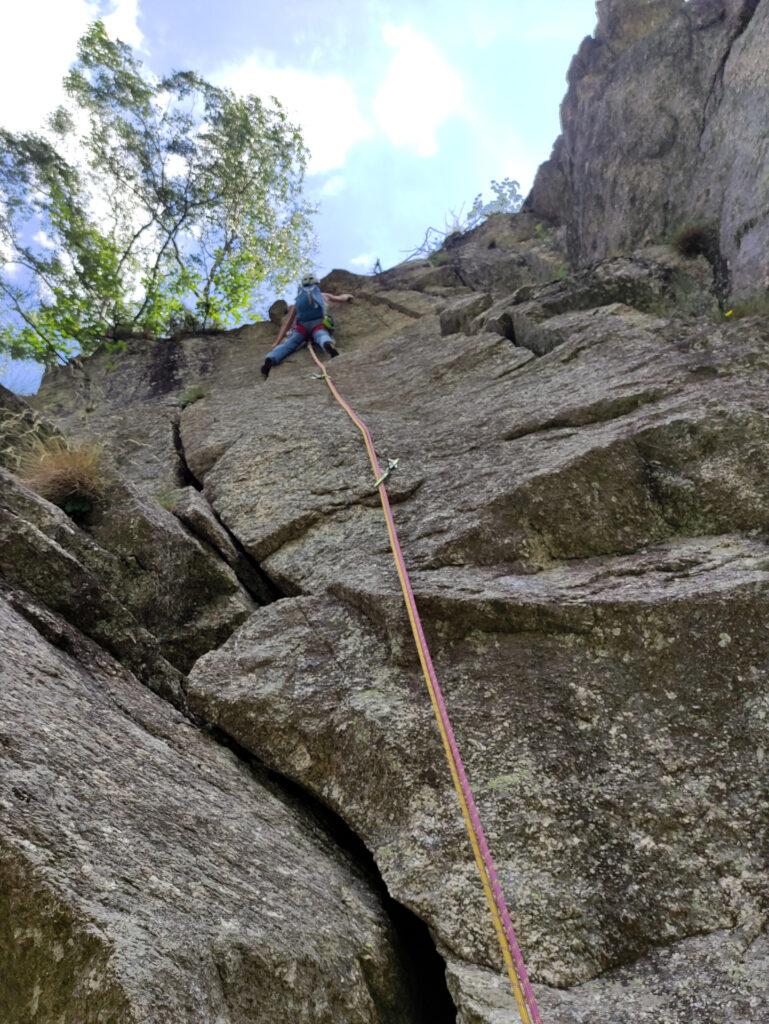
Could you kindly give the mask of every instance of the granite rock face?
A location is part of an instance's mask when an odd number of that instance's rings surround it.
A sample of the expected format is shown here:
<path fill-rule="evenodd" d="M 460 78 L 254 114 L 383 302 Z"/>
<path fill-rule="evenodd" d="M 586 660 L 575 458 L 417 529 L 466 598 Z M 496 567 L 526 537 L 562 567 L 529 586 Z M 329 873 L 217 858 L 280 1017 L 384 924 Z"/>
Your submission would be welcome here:
<path fill-rule="evenodd" d="M 533 272 L 509 285 L 516 252 L 558 246 L 558 237 L 524 217 L 485 226 L 509 242 L 489 249 L 473 235 L 448 247 L 446 262 L 414 262 L 369 279 L 335 270 L 325 287 L 355 292 L 355 302 L 339 308 L 335 381 L 372 428 L 381 457 L 401 460 L 387 485 L 437 667 L 546 1019 L 557 1024 L 663 1022 L 719 1024 L 727 1007 L 758 1023 L 767 1007 L 766 944 L 769 795 L 763 765 L 769 741 L 769 544 L 769 403 L 769 325 L 761 317 L 732 322 L 718 314 L 710 266 L 658 247 L 616 257 L 548 283 Z M 166 395 L 157 395 L 140 353 L 127 353 L 109 371 L 98 354 L 83 369 L 109 397 L 85 414 L 79 398 L 55 421 L 80 436 L 93 429 L 149 448 L 161 437 L 168 459 L 121 464 L 145 494 L 186 483 L 175 499 L 177 515 L 229 566 L 244 558 L 276 597 L 200 658 L 183 684 L 194 716 L 333 811 L 371 852 L 389 893 L 427 924 L 444 961 L 460 1024 L 496 1024 L 515 1015 L 420 675 L 367 458 L 355 430 L 301 351 L 261 383 L 257 370 L 275 328 L 258 325 L 237 335 L 187 340 L 179 386 L 200 385 L 206 396 L 169 417 Z M 37 404 L 53 416 L 67 390 L 60 371 L 47 379 Z M 456 275 L 483 255 L 475 288 Z M 730 958 L 731 967 L 709 972 L 709 957 Z"/>
<path fill-rule="evenodd" d="M 335 271 L 325 286 L 356 292 L 356 302 L 340 309 L 334 379 L 374 432 L 380 457 L 401 459 L 388 485 L 417 598 L 488 835 L 546 1015 L 554 1024 L 665 1022 L 719 1024 L 727 1007 L 761 1022 L 769 996 L 765 964 L 769 798 L 763 765 L 769 737 L 769 487 L 764 467 L 769 449 L 769 323 L 760 317 L 733 322 L 718 315 L 709 267 L 657 247 L 610 260 L 554 281 L 507 284 L 512 247 L 476 290 L 419 261 L 369 279 Z M 186 342 L 205 397 L 182 411 L 174 450 L 195 483 L 193 515 L 210 527 L 209 544 L 229 558 L 216 524 L 280 595 L 197 661 L 185 684 L 192 713 L 338 815 L 369 849 L 391 895 L 426 923 L 443 957 L 460 1024 L 496 1024 L 515 1015 L 513 999 L 500 979 L 497 950 L 418 668 L 367 460 L 358 434 L 301 352 L 258 384 L 258 367 L 275 329 L 256 326 L 246 335 Z M 149 444 L 163 411 L 137 374 L 138 357 L 113 370 L 115 395 L 135 394 L 136 407 L 119 405 L 139 444 Z M 88 416 L 105 434 L 119 407 L 107 402 Z M 477 235 L 452 251 L 458 267 L 478 253 Z M 85 419 L 75 400 L 66 413 L 70 429 L 84 429 Z M 61 394 L 55 375 L 45 383 L 40 405 Z M 137 484 L 151 490 L 146 463 L 132 466 Z M 734 966 L 709 972 L 710 956 L 732 959 Z M 95 380 L 106 372 L 96 356 L 87 369 Z M 529 218 L 516 230 L 537 240 Z"/>
<path fill-rule="evenodd" d="M 152 632 L 164 659 L 184 671 L 188 669 L 198 656 L 224 640 L 249 615 L 255 604 L 228 564 L 184 530 L 178 519 L 105 465 L 102 492 L 80 530 L 60 509 L 34 494 L 0 466 L 0 547 L 0 570 L 6 577 L 23 583 L 42 600 L 57 602 L 56 609 L 77 624 L 84 612 L 86 592 L 94 593 L 94 625 L 101 623 L 105 637 L 110 628 L 98 611 L 102 599 L 120 607 L 139 629 Z M 52 428 L 25 404 L 7 393 L 0 395 L 0 431 L 8 437 L 7 462 L 11 469 L 28 444 L 30 432 L 39 440 L 53 434 Z M 92 579 L 92 586 L 85 586 L 85 577 Z M 28 551 L 28 561 L 22 559 L 22 551 Z"/>
<path fill-rule="evenodd" d="M 210 1024 L 279 1021 L 376 1024 L 416 1021 L 397 937 L 367 879 L 312 821 L 219 744 L 212 741 L 63 620 L 17 592 L 4 588 L 0 598 L 0 640 L 3 652 L 0 730 L 3 770 L 0 776 L 0 1017 L 8 1024 L 141 1024 Z"/>
<path fill-rule="evenodd" d="M 34 411 L 26 401 L 0 385 L 0 468 L 14 470 L 18 468 L 21 453 L 25 446 L 32 445 L 56 434 L 56 430 Z"/>
<path fill-rule="evenodd" d="M 373 429 L 381 455 L 402 458 L 391 490 L 417 594 L 469 768 L 536 978 L 571 994 L 543 993 L 555 1020 L 579 1020 L 621 964 L 636 987 L 657 970 L 647 951 L 764 921 L 767 794 L 760 762 L 767 738 L 766 630 L 768 500 L 761 453 L 769 443 L 765 392 L 769 337 L 764 321 L 714 324 L 709 318 L 671 320 L 616 302 L 587 310 L 580 276 L 558 287 L 559 312 L 540 321 L 549 344 L 525 348 L 479 324 L 478 334 L 441 333 L 446 317 L 426 317 L 383 347 L 349 335 L 334 377 Z M 497 955 L 421 684 L 362 449 L 351 425 L 295 361 L 255 396 L 240 437 L 227 444 L 216 417 L 185 434 L 185 449 L 214 508 L 285 592 L 298 595 L 255 616 L 221 648 L 200 660 L 191 674 L 190 699 L 196 710 L 276 769 L 301 782 L 342 815 L 372 850 L 390 891 L 428 921 L 456 978 L 472 963 L 487 979 Z M 326 413 L 300 443 L 288 428 L 315 408 Z M 508 299 L 512 310 L 547 301 L 553 286 Z M 662 1001 L 669 1020 L 685 1021 L 676 983 Z M 638 1002 L 628 999 L 609 1020 L 634 1021 Z M 212 464 L 196 455 L 217 448 L 227 451 Z M 460 1010 L 474 1020 L 458 986 Z"/>
<path fill-rule="evenodd" d="M 337 385 L 371 427 L 380 458 L 400 460 L 387 485 L 416 597 L 502 882 L 547 1024 L 763 1024 L 769 1015 L 769 783 L 769 318 L 725 318 L 719 299 L 760 294 L 766 267 L 766 76 L 769 0 L 600 0 L 597 29 L 573 61 L 561 136 L 521 215 L 498 215 L 434 253 L 369 278 L 334 270 L 323 287 L 356 296 L 336 311 L 339 357 L 329 367 Z M 421 676 L 362 439 L 303 351 L 260 378 L 283 308 L 274 304 L 270 321 L 221 335 L 134 344 L 48 373 L 32 409 L 0 394 L 0 622 L 4 699 L 0 720 L 0 866 L 7 895 L 0 914 L 0 966 L 15 978 L 0 1015 L 47 1024 L 114 1021 L 255 1024 L 322 1020 L 368 1024 L 503 1024 L 516 1016 Z M 15 479 L 15 453 L 31 429 L 105 442 L 116 470 L 105 505 L 79 527 Z M 719 250 L 687 260 L 662 242 L 691 223 L 713 229 Z"/>
<path fill-rule="evenodd" d="M 570 68 L 568 91 L 561 110 L 562 132 L 550 160 L 541 168 L 526 204 L 528 210 L 565 226 L 569 256 L 576 264 L 584 264 L 652 242 L 666 242 L 681 228 L 700 225 L 712 231 L 717 241 L 715 268 L 723 292 L 739 298 L 765 295 L 769 285 L 769 153 L 766 144 L 766 124 L 769 117 L 769 78 L 766 73 L 766 55 L 769 44 L 769 1 L 757 0 L 604 0 L 598 3 L 598 24 L 594 35 L 584 41 Z"/>

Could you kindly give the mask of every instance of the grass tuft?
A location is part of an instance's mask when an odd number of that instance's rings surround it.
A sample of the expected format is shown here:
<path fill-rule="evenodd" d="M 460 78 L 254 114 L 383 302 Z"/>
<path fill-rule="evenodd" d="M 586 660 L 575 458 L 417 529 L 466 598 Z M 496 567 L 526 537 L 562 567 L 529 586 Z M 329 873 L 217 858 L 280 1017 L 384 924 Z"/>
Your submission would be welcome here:
<path fill-rule="evenodd" d="M 107 481 L 104 466 L 104 454 L 101 446 L 86 443 L 70 446 L 63 438 L 54 437 L 35 441 L 20 456 L 17 474 L 24 484 L 40 496 L 58 506 L 77 523 L 85 520 L 104 491 Z"/>
<path fill-rule="evenodd" d="M 724 314 L 724 318 L 737 320 L 749 317 L 765 317 L 769 316 L 769 292 L 760 293 L 741 299 L 736 300 Z"/>
<path fill-rule="evenodd" d="M 179 399 L 179 403 L 182 409 L 184 409 L 207 396 L 206 391 L 199 385 L 192 385 L 185 389 Z"/>

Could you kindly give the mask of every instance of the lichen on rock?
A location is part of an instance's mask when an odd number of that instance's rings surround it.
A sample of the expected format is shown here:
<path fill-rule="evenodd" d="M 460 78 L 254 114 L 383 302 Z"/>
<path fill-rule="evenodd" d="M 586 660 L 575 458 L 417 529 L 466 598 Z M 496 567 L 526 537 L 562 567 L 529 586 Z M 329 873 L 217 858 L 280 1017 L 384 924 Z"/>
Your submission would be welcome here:
<path fill-rule="evenodd" d="M 356 294 L 336 316 L 340 357 L 330 368 L 340 389 L 370 426 L 381 462 L 399 460 L 386 484 L 426 633 L 545 1020 L 554 1024 L 722 1024 L 726 1018 L 761 1024 L 769 1013 L 767 852 L 769 715 L 769 321 L 757 302 L 745 318 L 723 316 L 723 298 L 759 290 L 766 267 L 765 69 L 769 0 L 601 0 L 597 32 L 582 44 L 570 71 L 562 134 L 521 215 L 497 215 L 467 234 L 450 236 L 436 259 L 410 261 L 370 278 L 334 270 L 323 287 Z M 13 973 L 9 1017 L 57 1021 L 331 1021 L 348 1024 L 503 1024 L 516 1014 L 423 685 L 368 459 L 359 435 L 302 351 L 262 381 L 258 369 L 276 330 L 268 323 L 165 345 L 142 339 L 113 362 L 102 353 L 47 374 L 33 408 L 0 392 L 4 469 L 0 469 L 0 629 L 4 634 L 0 857 L 11 910 L 0 921 L 0 967 Z M 106 443 L 115 472 L 96 514 L 78 525 L 15 478 L 14 449 L 28 428 Z M 667 244 L 687 224 L 713 230 L 714 250 L 688 255 Z M 206 397 L 180 409 L 191 385 Z"/>

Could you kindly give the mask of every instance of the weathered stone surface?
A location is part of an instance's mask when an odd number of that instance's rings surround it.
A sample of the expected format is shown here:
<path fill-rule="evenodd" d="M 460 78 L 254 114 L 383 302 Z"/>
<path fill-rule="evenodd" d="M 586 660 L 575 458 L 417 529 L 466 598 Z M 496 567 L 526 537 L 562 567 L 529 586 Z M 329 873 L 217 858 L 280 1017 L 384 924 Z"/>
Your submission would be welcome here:
<path fill-rule="evenodd" d="M 467 295 L 448 306 L 440 315 L 440 326 L 442 335 L 455 334 L 465 330 L 474 318 L 482 313 L 492 305 L 492 297 L 484 293 Z"/>
<path fill-rule="evenodd" d="M 145 1024 L 255 1024 L 259 1023 L 407 1024 L 418 1021 L 403 981 L 409 974 L 392 928 L 367 879 L 307 815 L 270 789 L 228 751 L 207 738 L 98 649 L 42 607 L 21 617 L 0 597 L 2 701 L 0 712 L 0 977 L 0 1015 L 7 1024 Z"/>
<path fill-rule="evenodd" d="M 550 570 L 529 580 L 461 569 L 415 574 L 415 594 L 440 652 L 438 663 L 503 877 L 509 887 L 536 976 L 560 986 L 573 985 L 658 945 L 757 915 L 767 894 L 761 829 L 754 833 L 756 808 L 765 824 L 769 806 L 756 750 L 766 747 L 763 618 L 769 598 L 766 546 L 726 538 L 707 544 L 671 545 L 640 559 L 600 560 L 583 569 Z M 372 849 L 390 890 L 429 921 L 445 950 L 468 961 L 493 964 L 497 954 L 465 843 L 416 668 L 405 653 L 405 625 L 388 618 L 389 593 L 348 584 L 343 596 L 366 611 L 362 618 L 328 598 L 281 602 L 253 619 L 223 648 L 201 659 L 191 674 L 191 706 L 274 767 L 296 778 L 342 813 Z M 734 661 L 746 666 L 744 678 L 734 678 Z"/>
<path fill-rule="evenodd" d="M 35 495 L 0 468 L 0 515 L 2 519 L 0 574 L 31 589 L 41 600 L 49 600 L 69 620 L 77 623 L 85 607 L 87 593 L 92 594 L 94 627 L 99 629 L 98 643 L 118 627 L 111 617 L 117 615 L 122 623 L 117 632 L 147 630 L 158 640 L 157 654 L 185 671 L 197 657 L 227 637 L 250 613 L 254 605 L 231 569 L 185 532 L 176 518 L 130 484 L 114 476 L 106 478 L 103 493 L 83 528 L 77 526 L 59 509 Z M 121 651 L 130 651 L 133 638 L 116 639 Z M 100 608 L 103 601 L 111 609 L 106 618 Z"/>
<path fill-rule="evenodd" d="M 766 54 L 769 43 L 769 0 L 602 0 L 595 36 L 584 41 L 569 70 L 569 89 L 561 111 L 563 133 L 549 162 L 540 170 L 526 205 L 527 210 L 566 226 L 569 252 L 574 262 L 583 263 L 628 250 L 648 241 L 665 242 L 680 227 L 696 224 L 710 225 L 718 232 L 724 288 L 738 296 L 765 294 L 767 288 L 769 225 L 769 157 L 765 143 L 765 127 L 769 113 L 769 80 L 766 74 Z"/>
<path fill-rule="evenodd" d="M 109 441 L 110 456 L 121 473 L 148 494 L 164 498 L 168 492 L 189 484 L 189 472 L 182 439 L 190 424 L 208 420 L 211 402 L 207 384 L 214 380 L 219 391 L 224 384 L 234 405 L 225 411 L 233 438 L 241 432 L 241 411 L 262 395 L 259 367 L 276 336 L 276 326 L 265 321 L 226 334 L 173 341 L 135 341 L 122 353 L 98 352 L 85 361 L 47 371 L 33 404 L 56 422 L 66 436 L 75 440 Z M 325 290 L 354 291 L 355 302 L 334 307 L 338 343 L 342 350 L 355 349 L 363 338 L 370 345 L 394 335 L 424 315 L 439 311 L 447 303 L 436 296 L 398 287 L 396 283 L 338 271 L 323 280 Z M 190 386 L 200 386 L 205 393 L 202 399 L 180 410 L 181 395 Z M 215 447 L 206 458 L 217 459 L 223 451 Z M 300 353 L 295 359 L 307 360 L 308 374 L 313 368 L 307 356 Z"/>
<path fill-rule="evenodd" d="M 232 569 L 249 594 L 256 598 L 260 604 L 268 603 L 276 597 L 275 591 L 259 568 L 243 551 L 215 516 L 209 504 L 195 487 L 186 487 L 178 490 L 173 496 L 172 511 L 196 537 L 214 549 Z"/>
<path fill-rule="evenodd" d="M 114 478 L 89 520 L 88 532 L 102 548 L 116 555 L 120 571 L 117 586 L 121 599 L 140 623 L 155 633 L 166 658 L 183 670 L 187 670 L 198 656 L 223 641 L 250 614 L 254 606 L 232 569 L 188 534 L 173 515 L 129 483 Z"/>
<path fill-rule="evenodd" d="M 361 335 L 333 368 L 336 380 L 371 425 L 382 456 L 402 457 L 391 484 L 399 528 L 473 782 L 536 979 L 571 988 L 557 1006 L 565 1023 L 587 1013 L 604 974 L 633 959 L 642 978 L 664 969 L 649 951 L 703 932 L 720 932 L 763 912 L 767 797 L 757 752 L 766 745 L 766 610 L 769 552 L 762 540 L 735 532 L 766 531 L 769 500 L 761 453 L 769 450 L 766 386 L 769 334 L 763 321 L 668 320 L 622 304 L 587 310 L 580 276 L 550 319 L 560 332 L 557 348 L 540 358 L 492 334 L 442 336 L 438 320 L 426 316 L 384 344 Z M 429 923 L 450 964 L 495 966 L 497 954 L 422 689 L 364 453 L 347 418 L 296 361 L 270 377 L 269 390 L 238 396 L 248 428 L 235 430 L 226 413 L 233 400 L 224 381 L 183 422 L 185 452 L 218 515 L 285 591 L 303 596 L 263 610 L 196 666 L 190 679 L 193 707 L 277 770 L 296 779 L 340 813 L 370 847 L 391 891 Z M 697 975 L 684 958 L 678 985 L 686 989 Z M 630 999 L 620 1009 L 629 1023 L 635 1003 Z"/>
<path fill-rule="evenodd" d="M 71 623 L 129 668 L 147 685 L 177 706 L 185 706 L 183 678 L 164 658 L 156 637 L 141 625 L 124 603 L 123 567 L 117 557 L 99 546 L 60 510 L 23 487 L 10 475 L 0 468 L 0 582 L 20 588 Z"/>
<path fill-rule="evenodd" d="M 525 286 L 495 303 L 470 322 L 471 331 L 492 330 L 543 356 L 568 335 L 568 324 L 580 318 L 570 315 L 584 310 L 595 310 L 615 304 L 658 315 L 696 316 L 710 315 L 717 318 L 719 311 L 713 288 L 712 270 L 704 259 L 685 259 L 660 246 L 629 255 L 603 261 L 561 280 L 538 286 Z"/>
<path fill-rule="evenodd" d="M 207 502 L 193 486 L 181 489 L 173 495 L 171 512 L 179 519 L 199 538 L 212 546 L 231 567 L 238 562 L 239 553 L 231 537 L 216 518 Z"/>
<path fill-rule="evenodd" d="M 689 939 L 655 951 L 648 958 L 565 992 L 537 986 L 536 991 L 543 1020 L 560 1024 L 693 1024 L 721 1024 L 728 1019 L 761 1022 L 769 1016 L 769 942 L 763 921 L 750 928 Z M 509 1024 L 518 1014 L 507 982 L 497 974 L 463 964 L 449 964 L 448 980 L 456 1001 L 462 1008 L 457 1024 Z"/>
<path fill-rule="evenodd" d="M 769 477 L 769 325 L 764 317 L 731 321 L 718 313 L 710 265 L 649 246 L 574 272 L 553 271 L 561 235 L 525 215 L 503 218 L 449 244 L 437 260 L 405 264 L 370 279 L 337 270 L 323 284 L 357 297 L 339 310 L 339 358 L 330 365 L 334 379 L 373 431 L 380 459 L 400 459 L 387 485 L 417 597 L 480 809 L 547 1020 L 562 1024 L 705 1021 L 730 1008 L 748 1024 L 762 1024 L 767 996 L 765 937 L 769 800 L 764 761 L 769 735 Z M 491 1024 L 510 1019 L 512 1003 L 499 986 L 499 956 L 423 688 L 370 468 L 359 434 L 301 351 L 262 382 L 257 371 L 275 330 L 265 325 L 222 338 L 187 339 L 177 365 L 178 386 L 200 383 L 206 395 L 180 413 L 157 388 L 157 348 L 107 369 L 100 355 L 86 365 L 92 380 L 109 380 L 110 397 L 87 414 L 77 398 L 65 417 L 71 429 L 134 437 L 138 451 L 166 444 L 162 460 L 125 461 L 124 470 L 146 491 L 195 483 L 189 522 L 228 558 L 219 527 L 283 595 L 197 661 L 189 676 L 189 700 L 198 716 L 331 808 L 367 844 L 392 895 L 426 922 L 446 961 L 462 1024 Z M 617 22 L 618 3 L 602 7 L 601 38 L 582 48 L 583 77 L 598 75 L 590 60 L 635 60 L 666 31 L 669 4 L 643 4 L 644 15 Z M 64 400 L 64 374 L 52 374 L 39 403 Z M 710 32 L 704 2 L 675 14 Z M 715 12 L 712 31 L 730 31 L 736 6 Z M 706 964 L 735 950 L 742 958 L 737 972 Z"/>
<path fill-rule="evenodd" d="M 112 459 L 119 470 L 148 493 L 156 497 L 188 482 L 178 447 L 179 418 L 205 402 L 205 397 L 182 412 L 180 407 L 181 397 L 187 388 L 195 385 L 203 387 L 214 363 L 226 362 L 234 374 L 245 372 L 243 356 L 256 339 L 268 339 L 276 329 L 270 324 L 257 324 L 225 336 L 214 336 L 178 341 L 136 340 L 120 353 L 99 352 L 84 362 L 75 362 L 46 373 L 40 391 L 32 401 L 56 422 L 66 436 L 76 440 L 108 440 Z"/>
<path fill-rule="evenodd" d="M 0 467 L 12 470 L 17 468 L 22 451 L 51 436 L 55 431 L 31 408 L 27 402 L 0 385 Z"/>
<path fill-rule="evenodd" d="M 288 310 L 288 305 L 285 300 L 279 299 L 272 303 L 268 312 L 269 319 L 275 326 L 280 326 Z"/>

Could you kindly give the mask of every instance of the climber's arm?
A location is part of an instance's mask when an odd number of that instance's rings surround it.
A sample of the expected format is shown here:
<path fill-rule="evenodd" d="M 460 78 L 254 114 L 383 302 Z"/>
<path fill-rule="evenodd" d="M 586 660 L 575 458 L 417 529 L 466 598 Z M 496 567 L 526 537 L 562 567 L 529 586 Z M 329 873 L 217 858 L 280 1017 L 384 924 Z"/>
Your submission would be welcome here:
<path fill-rule="evenodd" d="M 276 346 L 282 341 L 295 321 L 296 313 L 296 309 L 295 305 L 291 305 L 288 310 L 274 344 Z"/>
<path fill-rule="evenodd" d="M 336 295 L 331 293 L 327 293 L 323 292 L 324 297 L 332 302 L 340 303 L 353 301 L 353 294 L 348 294 Z"/>

